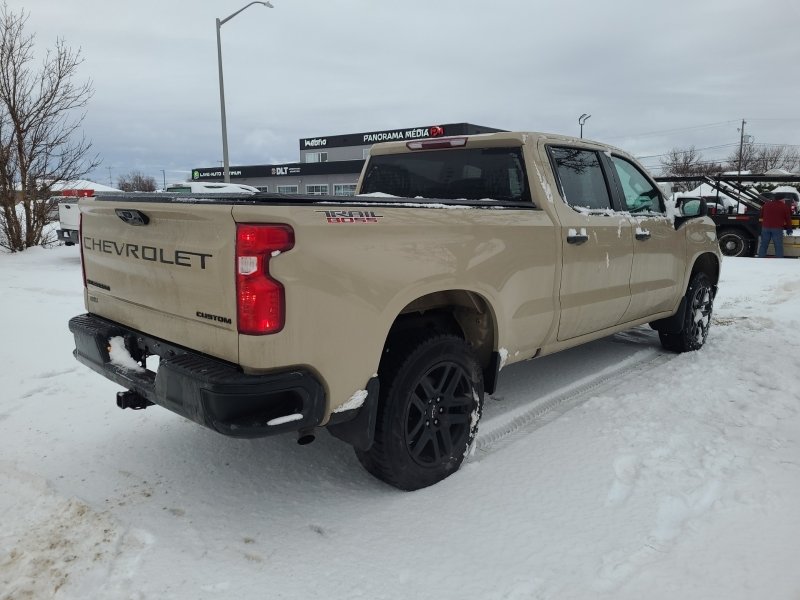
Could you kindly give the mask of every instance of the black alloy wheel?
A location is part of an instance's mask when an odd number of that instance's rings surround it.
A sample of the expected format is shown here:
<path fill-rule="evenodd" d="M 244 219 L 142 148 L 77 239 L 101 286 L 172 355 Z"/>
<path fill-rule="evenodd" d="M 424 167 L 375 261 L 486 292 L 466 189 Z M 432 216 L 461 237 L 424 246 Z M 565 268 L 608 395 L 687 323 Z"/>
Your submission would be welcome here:
<path fill-rule="evenodd" d="M 421 376 L 414 387 L 408 404 L 404 421 L 405 443 L 409 454 L 416 463 L 424 467 L 429 467 L 440 463 L 443 457 L 451 456 L 460 448 L 463 452 L 464 444 L 470 435 L 471 413 L 475 402 L 472 396 L 473 387 L 469 375 L 462 365 L 450 361 L 444 361 L 434 366 Z"/>

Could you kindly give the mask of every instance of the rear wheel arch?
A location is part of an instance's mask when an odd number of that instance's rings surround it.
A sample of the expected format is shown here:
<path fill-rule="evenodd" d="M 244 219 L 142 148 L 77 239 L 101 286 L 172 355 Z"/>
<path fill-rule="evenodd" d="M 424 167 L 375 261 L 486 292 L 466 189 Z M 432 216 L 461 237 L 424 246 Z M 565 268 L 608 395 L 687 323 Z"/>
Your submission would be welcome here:
<path fill-rule="evenodd" d="M 486 298 L 476 292 L 460 289 L 435 292 L 425 295 L 407 304 L 399 313 L 392 324 L 385 341 L 381 363 L 392 349 L 409 337 L 417 338 L 436 333 L 454 335 L 463 339 L 470 345 L 483 371 L 486 390 L 491 393 L 494 389 L 499 361 L 498 354 L 495 349 L 498 336 L 497 319 L 490 303 Z"/>

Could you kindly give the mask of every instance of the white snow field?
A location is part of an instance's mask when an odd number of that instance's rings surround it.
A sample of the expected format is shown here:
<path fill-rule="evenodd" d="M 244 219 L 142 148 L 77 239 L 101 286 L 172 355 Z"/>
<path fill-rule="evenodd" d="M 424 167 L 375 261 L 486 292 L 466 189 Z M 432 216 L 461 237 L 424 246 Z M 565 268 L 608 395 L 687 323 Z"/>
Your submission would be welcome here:
<path fill-rule="evenodd" d="M 412 493 L 402 493 L 371 478 L 359 465 L 350 448 L 322 431 L 311 446 L 299 447 L 293 436 L 248 440 L 228 439 L 158 407 L 124 412 L 115 406 L 116 386 L 74 361 L 67 319 L 84 311 L 78 248 L 56 247 L 0 256 L 3 325 L 0 352 L 0 599 L 280 599 L 284 598 L 369 599 L 726 599 L 796 600 L 800 595 L 800 260 L 725 259 L 710 339 L 700 352 L 676 356 L 661 350 L 655 333 L 645 326 L 577 349 L 503 369 L 497 393 L 487 399 L 476 451 L 460 472 L 436 486 Z"/>

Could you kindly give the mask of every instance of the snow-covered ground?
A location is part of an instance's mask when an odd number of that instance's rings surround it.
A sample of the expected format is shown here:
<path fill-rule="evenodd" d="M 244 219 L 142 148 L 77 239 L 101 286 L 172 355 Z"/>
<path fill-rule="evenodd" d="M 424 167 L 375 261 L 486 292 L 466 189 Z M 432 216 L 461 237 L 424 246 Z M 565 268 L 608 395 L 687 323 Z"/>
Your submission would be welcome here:
<path fill-rule="evenodd" d="M 641 328 L 566 352 L 504 369 L 497 394 L 487 399 L 476 453 L 458 474 L 435 486 L 415 493 L 397 492 L 366 475 L 347 446 L 324 433 L 312 445 L 300 448 L 291 436 L 254 440 L 229 440 L 157 407 L 142 411 L 120 411 L 114 404 L 117 387 L 74 361 L 67 319 L 83 311 L 78 249 L 59 247 L 0 256 L 3 325 L 0 370 L 0 598 L 203 599 L 207 598 L 448 599 L 795 599 L 800 598 L 800 350 L 800 260 L 726 259 L 709 342 L 701 352 L 678 356 L 662 352 L 652 330 Z"/>

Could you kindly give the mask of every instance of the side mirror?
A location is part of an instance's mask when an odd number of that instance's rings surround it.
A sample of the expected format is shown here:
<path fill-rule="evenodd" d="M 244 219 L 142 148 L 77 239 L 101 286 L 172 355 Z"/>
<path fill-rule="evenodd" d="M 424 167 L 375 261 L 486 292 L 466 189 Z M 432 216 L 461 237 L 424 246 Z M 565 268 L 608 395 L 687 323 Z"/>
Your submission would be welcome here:
<path fill-rule="evenodd" d="M 700 217 L 708 216 L 708 206 L 706 200 L 700 197 L 699 201 L 695 199 L 685 203 L 678 200 L 677 207 L 680 212 L 680 216 L 675 217 L 675 226 L 676 230 L 684 223 L 688 221 Z"/>
<path fill-rule="evenodd" d="M 708 213 L 708 206 L 704 198 L 698 199 L 692 198 L 684 202 L 682 198 L 677 201 L 677 208 L 679 209 L 681 217 L 685 219 L 706 216 Z"/>

